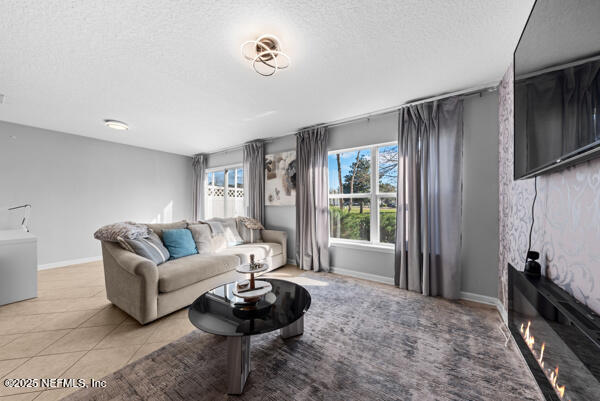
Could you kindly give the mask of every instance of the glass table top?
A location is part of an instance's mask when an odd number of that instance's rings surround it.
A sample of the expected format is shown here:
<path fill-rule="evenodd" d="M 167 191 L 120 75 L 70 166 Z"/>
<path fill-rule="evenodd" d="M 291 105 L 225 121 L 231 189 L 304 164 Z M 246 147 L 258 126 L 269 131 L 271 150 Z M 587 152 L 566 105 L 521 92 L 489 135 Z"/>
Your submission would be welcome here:
<path fill-rule="evenodd" d="M 285 327 L 299 319 L 310 307 L 311 297 L 308 291 L 300 285 L 284 280 L 260 278 L 260 280 L 269 282 L 272 286 L 272 291 L 264 296 L 256 304 L 245 304 L 243 299 L 233 296 L 234 283 L 229 283 L 218 287 L 205 293 L 195 300 L 189 309 L 189 320 L 198 328 L 206 332 L 218 335 L 233 336 L 251 335 L 265 333 Z"/>

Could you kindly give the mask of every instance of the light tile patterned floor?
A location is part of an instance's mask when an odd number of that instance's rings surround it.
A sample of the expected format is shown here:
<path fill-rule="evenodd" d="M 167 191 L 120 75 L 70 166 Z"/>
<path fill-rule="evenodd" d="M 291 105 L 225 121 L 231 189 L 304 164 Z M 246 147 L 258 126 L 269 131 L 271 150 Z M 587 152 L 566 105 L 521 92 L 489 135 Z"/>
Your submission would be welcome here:
<path fill-rule="evenodd" d="M 48 390 L 7 388 L 2 384 L 5 378 L 92 378 L 99 379 L 146 355 L 168 343 L 185 335 L 194 329 L 187 317 L 187 309 L 183 309 L 149 324 L 143 326 L 106 300 L 102 262 L 94 262 L 38 272 L 38 298 L 15 303 L 0 307 L 0 401 L 48 401 L 59 400 L 73 389 L 60 389 Z M 302 272 L 295 266 L 288 265 L 269 274 L 269 276 L 283 278 L 296 276 Z"/>

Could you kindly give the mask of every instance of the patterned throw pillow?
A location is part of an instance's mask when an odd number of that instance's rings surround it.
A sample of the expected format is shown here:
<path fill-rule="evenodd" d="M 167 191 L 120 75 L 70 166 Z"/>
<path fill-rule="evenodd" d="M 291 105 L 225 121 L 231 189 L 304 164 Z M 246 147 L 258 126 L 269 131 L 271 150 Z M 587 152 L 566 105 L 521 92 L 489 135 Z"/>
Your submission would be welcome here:
<path fill-rule="evenodd" d="M 151 233 L 147 238 L 129 239 L 119 237 L 118 241 L 124 249 L 128 250 L 138 255 L 153 261 L 157 266 L 169 260 L 170 254 L 167 248 L 166 249 L 159 237 L 155 233 Z"/>
<path fill-rule="evenodd" d="M 126 239 L 134 239 L 148 237 L 150 233 L 148 226 L 131 222 L 121 222 L 103 226 L 94 233 L 94 238 L 103 241 L 117 242 L 119 237 Z"/>

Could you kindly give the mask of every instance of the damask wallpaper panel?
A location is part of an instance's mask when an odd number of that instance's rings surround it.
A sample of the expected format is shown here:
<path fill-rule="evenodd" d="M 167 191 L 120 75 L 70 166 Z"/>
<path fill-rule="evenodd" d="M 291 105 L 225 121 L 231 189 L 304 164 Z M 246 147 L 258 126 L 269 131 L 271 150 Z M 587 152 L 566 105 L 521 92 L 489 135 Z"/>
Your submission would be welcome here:
<path fill-rule="evenodd" d="M 553 281 L 596 312 L 600 312 L 600 158 L 558 172 L 539 176 L 537 180 L 538 195 L 535 207 L 535 220 L 532 239 L 532 249 L 540 251 L 542 268 Z M 514 150 L 513 111 L 513 70 L 512 65 L 502 79 L 499 90 L 499 187 L 499 298 L 506 310 L 507 292 L 507 264 L 510 263 L 518 269 L 523 270 L 528 244 L 528 238 L 531 221 L 531 210 L 534 193 L 534 179 L 513 181 Z"/>

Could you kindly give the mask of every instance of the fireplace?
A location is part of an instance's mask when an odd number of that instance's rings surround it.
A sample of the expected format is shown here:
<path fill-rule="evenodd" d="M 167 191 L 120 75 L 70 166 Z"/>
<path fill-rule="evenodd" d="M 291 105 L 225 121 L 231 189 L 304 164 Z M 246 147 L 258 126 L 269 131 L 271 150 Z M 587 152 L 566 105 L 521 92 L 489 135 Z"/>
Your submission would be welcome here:
<path fill-rule="evenodd" d="M 600 316 L 595 313 L 545 277 L 533 278 L 517 270 L 509 263 L 508 320 L 509 329 L 523 357 L 547 401 L 561 401 L 600 400 Z"/>

